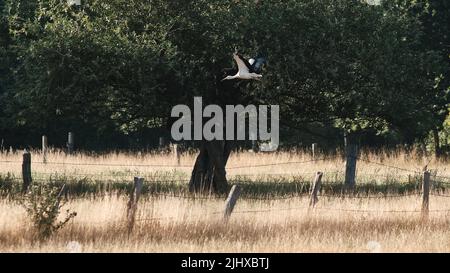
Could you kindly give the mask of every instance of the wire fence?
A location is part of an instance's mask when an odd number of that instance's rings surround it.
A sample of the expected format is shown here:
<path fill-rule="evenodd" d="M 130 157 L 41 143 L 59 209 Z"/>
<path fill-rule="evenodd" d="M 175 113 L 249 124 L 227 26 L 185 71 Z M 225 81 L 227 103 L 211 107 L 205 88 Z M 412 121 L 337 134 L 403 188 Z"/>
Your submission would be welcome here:
<path fill-rule="evenodd" d="M 103 163 L 90 163 L 68 162 L 45 162 L 45 163 L 41 161 L 34 161 L 30 162 L 33 164 L 44 165 L 57 165 L 78 166 L 95 166 L 116 167 L 159 167 L 164 168 L 162 167 L 173 168 L 192 168 L 192 165 L 183 165 L 175 164 L 171 165 L 165 164 L 129 164 L 107 163 L 109 164 Z M 18 161 L 5 160 L 1 161 L 0 162 L 1 163 L 22 163 L 22 161 Z"/>
<path fill-rule="evenodd" d="M 411 196 L 415 196 L 420 197 L 422 193 L 418 192 L 413 192 L 409 193 L 399 194 L 394 195 L 390 194 L 384 194 L 368 195 L 364 196 L 358 195 L 354 196 L 350 195 L 337 195 L 323 194 L 319 194 L 318 197 L 334 198 L 351 199 L 376 199 L 395 198 L 401 198 Z"/>
<path fill-rule="evenodd" d="M 333 198 L 336 199 L 376 199 L 397 198 L 412 197 L 410 196 L 419 197 L 423 196 L 421 192 L 410 192 L 412 193 L 396 194 L 397 195 L 387 194 L 367 195 L 363 196 L 359 195 L 355 196 L 349 195 L 342 195 L 322 194 L 316 195 L 319 197 L 323 197 L 329 199 Z M 184 194 L 167 193 L 159 192 L 152 192 L 149 196 L 157 196 L 167 198 L 176 198 L 192 200 L 220 200 L 224 201 L 226 198 L 225 196 L 207 195 L 198 195 L 186 193 Z M 293 199 L 310 198 L 310 193 L 301 194 L 286 196 L 267 196 L 263 197 L 251 196 L 243 196 L 242 199 L 247 200 L 256 200 L 269 201 L 286 200 Z M 97 194 L 76 196 L 70 196 L 69 199 L 74 200 L 93 198 L 98 199 L 108 197 L 120 197 L 121 195 L 110 192 L 110 193 Z M 442 197 L 450 197 L 450 195 L 446 195 L 438 193 L 431 192 L 430 195 Z"/>
<path fill-rule="evenodd" d="M 151 182 L 166 183 L 186 183 L 191 180 L 186 177 L 172 173 L 161 173 L 157 172 L 147 173 L 139 171 L 113 172 L 107 173 L 98 173 L 80 172 L 75 169 L 76 173 L 40 172 L 33 172 L 32 174 L 37 177 L 32 180 L 42 182 L 54 179 L 69 179 L 73 178 L 80 179 L 93 179 L 116 178 L 123 179 L 135 176 L 143 176 Z M 244 184 L 249 184 L 256 183 L 249 178 L 257 178 L 262 184 L 261 177 L 270 177 L 272 183 L 279 185 L 293 185 L 293 181 L 283 182 L 276 180 L 279 179 L 293 178 L 312 177 L 314 174 L 310 172 L 291 172 L 289 173 L 269 173 L 235 174 L 229 175 L 229 179 L 235 183 Z M 97 166 L 120 167 L 149 167 L 192 168 L 192 165 L 143 164 L 117 164 L 95 163 L 61 162 L 46 162 L 32 161 L 33 164 L 61 165 L 74 166 Z M 233 166 L 226 167 L 229 169 L 248 169 L 272 166 L 291 165 L 298 165 L 315 162 L 335 159 L 337 156 L 298 161 L 289 161 L 260 164 Z M 380 162 L 375 162 L 359 157 L 355 158 L 369 164 L 373 164 L 405 172 L 421 175 L 422 173 L 418 171 L 390 165 Z M 392 174 L 368 173 L 364 173 L 364 177 L 383 177 L 388 178 L 402 176 L 398 173 Z M 344 176 L 346 172 L 340 171 L 326 171 L 325 175 L 337 177 L 339 175 Z M 450 179 L 450 177 L 438 175 L 435 173 L 431 175 L 435 179 Z M 22 163 L 21 161 L 13 160 L 2 160 L 0 163 Z M 450 181 L 438 181 L 438 184 L 443 186 L 450 185 Z M 19 177 L 12 176 L 8 178 L 13 181 L 21 181 Z M 408 183 L 411 177 L 408 174 Z M 354 196 L 350 198 L 362 198 Z M 45 178 L 41 176 L 50 176 Z"/>
<path fill-rule="evenodd" d="M 371 210 L 353 209 L 349 209 L 326 207 L 318 207 L 313 210 L 323 211 L 340 212 L 356 213 L 369 214 L 411 214 L 424 213 L 420 210 Z M 178 220 L 186 221 L 188 219 L 192 219 L 196 220 L 200 218 L 204 219 L 208 217 L 215 216 L 221 216 L 225 213 L 222 211 L 214 211 L 214 212 L 198 214 L 197 215 L 187 214 L 180 216 L 155 217 L 151 217 L 141 218 L 135 219 L 135 222 L 151 222 L 155 221 Z M 273 209 L 269 209 L 241 210 L 233 211 L 233 214 L 252 214 L 265 213 L 285 211 L 290 211 L 303 210 L 312 213 L 309 207 L 305 206 L 298 206 L 300 207 L 281 208 Z M 110 219 L 112 220 L 93 221 L 89 221 L 89 223 L 99 224 L 112 223 L 116 224 L 119 223 L 125 224 L 130 222 L 128 220 L 124 220 Z M 450 214 L 450 209 L 444 209 L 440 210 L 429 210 L 428 213 L 441 214 Z"/>
<path fill-rule="evenodd" d="M 419 174 L 423 173 L 421 172 L 416 170 L 412 170 L 400 167 L 390 165 L 379 162 L 375 162 L 362 158 L 357 158 L 357 159 L 367 163 L 370 164 L 381 166 L 388 168 L 397 170 L 412 173 Z"/>
<path fill-rule="evenodd" d="M 316 211 L 352 213 L 373 214 L 412 214 L 423 213 L 423 210 L 399 210 L 357 209 L 339 208 L 326 206 L 324 207 L 314 207 L 312 210 L 311 206 L 304 205 L 302 206 L 298 206 L 283 208 L 272 208 L 254 209 L 236 210 L 232 212 L 233 215 L 238 214 L 254 214 L 280 212 L 285 211 L 303 210 L 310 214 Z M 187 213 L 185 212 L 178 216 L 152 217 L 142 217 L 134 220 L 134 222 L 143 223 L 147 222 L 174 221 L 182 220 L 183 221 L 189 220 L 206 219 L 212 216 L 218 216 L 222 217 L 225 211 L 216 209 L 217 206 L 208 205 L 207 203 L 202 203 L 202 206 L 213 210 L 213 212 L 209 212 L 198 214 Z M 195 196 L 159 193 L 152 193 L 154 195 L 166 198 L 180 198 L 192 200 L 208 200 L 225 201 L 225 198 L 216 196 Z M 368 199 L 377 198 L 381 199 L 388 198 L 395 198 L 413 196 L 419 196 L 422 194 L 417 192 L 408 194 L 398 195 L 368 196 L 338 196 L 321 194 L 319 197 L 334 198 L 359 198 L 370 198 Z M 93 221 L 89 221 L 90 224 L 129 224 L 129 220 L 123 219 L 110 219 L 112 220 Z M 248 197 L 244 199 L 251 199 L 271 201 L 284 199 L 303 198 L 309 198 L 308 194 L 303 195 L 272 198 L 258 198 Z M 428 210 L 427 213 L 450 215 L 450 209 L 437 209 L 435 210 Z M 121 198 L 123 196 L 106 193 L 99 196 L 94 196 L 91 198 L 100 198 L 111 197 Z M 81 199 L 85 200 L 87 196 L 80 196 L 76 197 L 71 197 L 68 201 Z M 445 195 L 434 193 L 430 193 L 430 195 L 442 197 L 450 197 L 450 195 Z"/>
<path fill-rule="evenodd" d="M 443 197 L 450 198 L 450 195 L 448 195 L 437 193 L 435 193 L 431 192 L 433 193 L 429 193 L 434 196 Z"/>
<path fill-rule="evenodd" d="M 411 191 L 400 194 L 393 194 L 381 193 L 360 195 L 362 194 L 330 194 L 323 191 L 316 196 L 328 199 L 380 199 L 391 198 L 420 197 L 423 193 L 419 191 Z M 182 165 L 178 164 L 174 165 L 162 164 L 117 164 L 95 163 L 59 162 L 41 162 L 33 161 L 32 164 L 45 164 L 49 166 L 55 165 L 72 166 L 95 166 L 118 167 L 126 167 L 130 168 L 139 167 L 172 168 L 192 168 L 192 165 Z M 150 196 L 157 196 L 165 198 L 175 198 L 193 200 L 211 200 L 224 201 L 226 197 L 213 195 L 206 196 L 202 195 L 193 195 L 189 193 L 180 193 L 182 194 L 150 191 Z M 326 157 L 322 158 L 300 161 L 290 161 L 248 165 L 230 166 L 226 169 L 250 169 L 274 166 L 289 165 L 298 165 L 334 159 L 332 157 Z M 352 209 L 329 207 L 315 207 L 314 210 L 329 211 L 335 211 L 357 213 L 422 213 L 422 210 L 374 210 Z M 242 199 L 268 201 L 285 200 L 303 198 L 310 198 L 309 192 L 292 195 L 274 196 L 267 195 L 265 196 L 243 196 Z M 277 208 L 269 208 L 250 210 L 239 210 L 233 211 L 233 214 L 239 214 L 260 213 L 290 210 L 310 210 L 310 206 L 298 206 L 300 207 Z M 356 158 L 368 164 L 372 164 L 399 171 L 411 174 L 422 175 L 421 171 L 390 165 L 380 162 L 375 162 L 362 158 Z M 238 174 L 231 177 L 236 178 L 246 178 L 265 175 L 270 176 L 312 176 L 312 173 L 304 172 L 298 172 L 294 173 L 283 173 L 263 174 L 259 173 L 251 174 Z M 190 180 L 179 177 L 170 179 L 167 175 L 155 173 L 148 175 L 148 178 L 153 179 L 151 182 L 187 182 Z M 73 196 L 66 197 L 66 201 L 90 198 L 98 198 L 115 197 L 111 192 L 101 194 Z M 130 172 L 126 173 L 118 173 L 100 174 L 100 176 L 111 177 L 126 177 L 135 176 L 141 172 Z M 153 217 L 136 219 L 139 222 L 173 219 L 177 219 L 179 217 Z M 429 195 L 445 198 L 449 198 L 450 196 L 441 191 L 433 190 Z M 98 176 L 98 173 L 78 173 L 69 175 L 80 178 L 88 176 Z M 42 172 L 33 174 L 38 175 L 49 175 L 57 178 L 59 174 L 56 172 Z M 224 214 L 223 210 L 210 213 L 203 213 L 197 217 L 204 217 L 210 215 Z M 430 213 L 449 213 L 450 209 L 444 209 L 442 210 L 426 210 Z M 432 177 L 438 179 L 450 180 L 450 177 L 433 174 Z M 0 163 L 23 163 L 20 161 L 3 160 Z M 345 173 L 341 171 L 331 171 L 326 173 L 337 175 Z M 439 181 L 439 185 L 450 185 L 450 182 Z M 381 176 L 388 176 L 376 173 L 364 175 Z M 38 178 L 33 181 L 48 181 L 44 178 Z M 21 178 L 12 177 L 13 181 L 21 181 Z M 234 181 L 245 185 L 246 181 Z M 285 185 L 292 185 L 292 182 L 286 182 Z M 247 181 L 249 184 L 253 181 Z"/>
<path fill-rule="evenodd" d="M 192 164 L 188 165 L 172 164 L 125 164 L 107 163 L 109 164 L 103 163 L 90 163 L 68 162 L 48 162 L 36 161 L 32 161 L 31 164 L 54 165 L 81 166 L 94 166 L 117 167 L 149 167 L 172 168 L 193 168 Z M 302 164 L 320 161 L 326 160 L 328 158 L 323 158 L 321 159 L 314 159 L 302 161 L 295 161 L 281 162 L 262 164 L 246 165 L 232 166 L 228 166 L 227 169 L 232 169 L 253 168 L 262 167 L 283 165 L 298 164 Z M 0 163 L 22 163 L 22 161 L 2 160 Z"/>
<path fill-rule="evenodd" d="M 317 207 L 313 210 L 319 211 L 342 212 L 354 213 L 371 214 L 411 214 L 424 213 L 420 210 L 374 210 L 352 209 L 339 208 L 327 207 Z M 184 214 L 180 216 L 152 217 L 148 217 L 140 218 L 133 220 L 136 222 L 151 222 L 155 221 L 180 220 L 185 221 L 189 219 L 192 219 L 196 221 L 200 218 L 205 219 L 212 216 L 221 216 L 225 213 L 222 211 L 212 211 L 214 212 L 192 215 L 194 214 Z M 307 206 L 299 206 L 295 207 L 270 209 L 270 208 L 265 209 L 243 210 L 239 210 L 233 211 L 233 214 L 253 214 L 266 213 L 286 211 L 292 211 L 303 210 L 309 213 L 315 213 Z M 89 221 L 89 223 L 99 224 L 103 224 L 107 223 L 111 224 L 115 224 L 119 223 L 128 225 L 129 221 L 124 219 L 116 220 L 118 219 L 111 219 L 109 220 L 93 221 Z M 437 210 L 429 210 L 428 213 L 439 214 L 450 214 L 450 209 L 441 209 Z"/>
<path fill-rule="evenodd" d="M 31 164 L 48 165 L 79 166 L 93 166 L 116 167 L 127 167 L 131 168 L 135 167 L 164 168 L 192 168 L 195 166 L 192 164 L 187 165 L 175 164 L 129 164 L 107 163 L 90 163 L 68 162 L 52 162 L 32 161 Z M 314 159 L 299 161 L 290 161 L 278 162 L 259 164 L 243 165 L 235 166 L 227 166 L 226 169 L 236 169 L 257 168 L 273 166 L 292 165 L 298 165 L 322 161 L 331 160 L 338 158 L 338 156 L 331 157 L 326 157 Z M 360 157 L 355 158 L 364 162 L 370 164 L 381 166 L 388 168 L 410 173 L 418 174 L 422 174 L 422 172 L 418 170 L 413 170 L 387 164 L 380 162 L 376 162 Z M 13 160 L 2 160 L 0 163 L 14 163 L 21 164 L 23 161 Z M 448 179 L 450 180 L 450 176 L 432 175 L 437 178 Z M 86 175 L 96 175 L 93 173 L 86 173 Z M 290 175 L 287 172 L 286 175 Z M 255 174 L 249 174 L 252 175 L 257 175 Z"/>
<path fill-rule="evenodd" d="M 415 192 L 413 193 L 409 193 L 394 195 L 388 195 L 382 194 L 361 196 L 343 195 L 319 194 L 318 197 L 323 197 L 329 199 L 333 198 L 336 199 L 376 199 L 399 198 L 410 197 L 412 196 L 419 197 L 423 194 Z M 152 192 L 148 194 L 152 197 L 155 196 L 167 198 L 175 198 L 193 200 L 220 200 L 224 201 L 227 196 L 206 195 L 198 195 L 186 193 L 184 194 L 169 193 L 157 192 Z M 241 199 L 248 200 L 274 201 L 283 200 L 288 200 L 306 198 L 310 198 L 310 193 L 301 194 L 282 196 L 265 196 L 261 197 L 255 196 L 242 196 Z M 110 193 L 96 194 L 89 194 L 74 196 L 68 196 L 68 200 L 93 199 L 99 199 L 107 197 L 115 197 L 119 198 L 122 195 L 109 192 Z M 438 196 L 443 197 L 450 197 L 450 195 L 444 195 L 440 194 L 430 193 L 430 195 Z"/>

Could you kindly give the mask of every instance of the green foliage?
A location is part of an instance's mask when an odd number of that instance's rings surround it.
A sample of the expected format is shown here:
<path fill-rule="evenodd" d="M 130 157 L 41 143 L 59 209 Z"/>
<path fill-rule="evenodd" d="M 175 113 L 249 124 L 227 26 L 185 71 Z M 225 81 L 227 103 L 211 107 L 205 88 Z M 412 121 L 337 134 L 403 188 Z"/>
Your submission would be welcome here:
<path fill-rule="evenodd" d="M 28 215 L 33 224 L 36 229 L 37 234 L 40 239 L 47 239 L 54 233 L 61 229 L 70 219 L 74 218 L 77 214 L 76 212 L 70 212 L 70 210 L 66 210 L 66 214 L 63 220 L 58 222 L 58 217 L 64 204 L 60 202 L 61 197 L 60 194 L 61 189 L 57 187 L 53 187 L 45 184 L 41 185 L 33 184 L 29 192 L 24 196 L 23 205 L 26 209 Z"/>
<path fill-rule="evenodd" d="M 356 0 L 220 1 L 113 0 L 109 1 L 94 0 L 84 1 L 80 7 L 70 7 L 62 0 L 7 0 L 3 10 L 0 43 L 0 132 L 13 133 L 22 130 L 32 134 L 45 134 L 57 137 L 61 132 L 76 129 L 79 141 L 105 139 L 114 142 L 117 136 L 132 135 L 152 128 L 170 125 L 169 114 L 172 106 L 179 103 L 190 104 L 194 95 L 202 95 L 207 103 L 231 104 L 248 103 L 280 104 L 282 122 L 301 129 L 313 126 L 341 129 L 351 133 L 366 132 L 408 143 L 425 138 L 431 129 L 440 128 L 448 112 L 448 5 L 445 0 L 386 1 L 379 5 L 372 5 Z M 260 52 L 266 55 L 269 61 L 262 82 L 231 84 L 225 87 L 216 85 L 222 69 L 234 65 L 231 55 L 235 48 L 248 57 Z"/>

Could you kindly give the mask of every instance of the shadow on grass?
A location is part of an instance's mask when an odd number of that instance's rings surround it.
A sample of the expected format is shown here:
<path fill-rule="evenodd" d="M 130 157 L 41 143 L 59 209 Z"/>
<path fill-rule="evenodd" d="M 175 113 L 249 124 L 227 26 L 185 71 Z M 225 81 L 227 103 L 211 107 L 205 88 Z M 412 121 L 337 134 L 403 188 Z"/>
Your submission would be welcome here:
<path fill-rule="evenodd" d="M 241 198 L 279 199 L 305 195 L 308 195 L 311 189 L 312 182 L 310 177 L 283 177 L 269 176 L 252 179 L 237 176 L 228 181 L 230 185 L 239 184 L 242 188 Z M 421 177 L 410 177 L 407 182 L 388 177 L 381 180 L 370 178 L 362 178 L 357 183 L 355 188 L 346 192 L 344 182 L 335 176 L 323 179 L 320 194 L 340 196 L 345 193 L 357 196 L 386 195 L 398 195 L 415 193 L 419 194 L 421 190 Z M 100 179 L 84 177 L 54 176 L 48 178 L 34 179 L 33 183 L 48 184 L 59 187 L 66 183 L 65 197 L 69 199 L 86 197 L 95 198 L 107 195 L 128 195 L 132 188 L 132 182 L 129 178 L 109 179 Z M 188 192 L 188 180 L 177 177 L 168 177 L 163 179 L 155 177 L 145 177 L 142 195 L 165 195 L 198 198 L 207 197 L 203 195 L 195 195 Z M 12 198 L 21 194 L 21 179 L 10 174 L 0 176 L 0 196 Z M 450 186 L 441 181 L 433 180 L 433 190 L 445 192 L 450 190 Z M 213 198 L 226 198 L 226 195 L 212 195 Z"/>

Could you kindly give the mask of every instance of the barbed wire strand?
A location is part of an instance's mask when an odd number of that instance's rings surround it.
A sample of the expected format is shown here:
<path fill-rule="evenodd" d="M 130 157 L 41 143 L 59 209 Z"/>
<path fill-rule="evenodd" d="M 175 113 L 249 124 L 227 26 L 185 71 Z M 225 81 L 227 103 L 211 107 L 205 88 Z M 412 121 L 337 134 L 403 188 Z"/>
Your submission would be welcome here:
<path fill-rule="evenodd" d="M 441 194 L 431 193 L 430 194 L 430 195 L 442 197 L 445 197 L 450 198 L 450 195 Z"/>
<path fill-rule="evenodd" d="M 422 193 L 413 192 L 415 193 L 410 193 L 394 195 L 386 195 L 382 194 L 373 196 L 366 195 L 368 196 L 362 196 L 342 195 L 335 195 L 323 194 L 319 194 L 318 197 L 334 198 L 351 199 L 371 199 L 398 198 L 406 197 L 411 196 L 420 196 L 421 194 Z"/>
<path fill-rule="evenodd" d="M 237 169 L 244 168 L 263 167 L 279 165 L 299 164 L 303 164 L 320 161 L 327 160 L 327 158 L 322 158 L 320 159 L 315 159 L 302 161 L 298 161 L 280 162 L 274 163 L 260 164 L 250 165 L 232 166 L 226 168 L 228 169 Z"/>
<path fill-rule="evenodd" d="M 383 166 L 389 168 L 400 170 L 402 171 L 414 173 L 420 174 L 422 173 L 416 170 L 412 170 L 395 166 L 386 164 L 380 162 L 376 162 L 370 161 L 366 159 L 360 158 L 355 158 L 357 159 L 370 164 L 378 165 Z"/>
<path fill-rule="evenodd" d="M 107 166 L 116 167 L 114 166 L 123 167 L 171 167 L 175 168 L 179 167 L 184 168 L 192 168 L 194 165 L 173 165 L 151 164 L 117 164 L 109 163 L 111 164 L 101 163 L 86 163 L 64 162 L 46 162 L 46 163 L 38 161 L 33 161 L 32 164 L 37 164 L 58 165 L 62 165 L 85 166 Z M 228 169 L 250 168 L 255 167 L 261 167 L 277 165 L 296 164 L 302 164 L 330 159 L 334 158 L 323 158 L 321 159 L 315 159 L 303 161 L 298 161 L 282 162 L 263 164 L 250 165 L 230 166 L 226 168 Z M 0 162 L 5 163 L 23 163 L 20 161 L 0 161 Z"/>
<path fill-rule="evenodd" d="M 131 164 L 97 163 L 87 163 L 65 162 L 49 162 L 33 161 L 32 164 L 65 165 L 88 166 L 110 166 L 133 167 L 173 167 L 192 168 L 193 166 L 192 164 L 188 165 L 179 165 L 181 164 L 174 165 L 152 164 Z M 339 157 L 337 155 L 332 157 L 325 157 L 321 158 L 302 161 L 296 161 L 278 162 L 263 164 L 248 165 L 232 166 L 227 167 L 230 169 L 246 168 L 257 167 L 261 167 L 277 165 L 296 164 L 301 164 L 319 161 L 331 160 Z M 403 171 L 414 173 L 421 174 L 422 172 L 416 170 L 412 170 L 379 162 L 370 161 L 370 160 L 359 157 L 355 159 L 366 162 L 366 163 L 378 165 Z M 8 160 L 2 160 L 0 163 L 22 163 L 22 161 Z M 436 177 L 450 179 L 450 177 L 445 176 L 441 176 L 433 175 Z"/>
<path fill-rule="evenodd" d="M 120 164 L 92 163 L 85 163 L 63 162 L 47 162 L 47 163 L 35 161 L 31 163 L 38 164 L 68 165 L 85 166 L 108 166 L 112 167 L 116 166 L 125 167 L 151 167 L 174 168 L 192 168 L 194 165 L 173 165 L 151 164 L 131 164 L 133 165 L 125 164 Z M 237 169 L 246 168 L 263 167 L 280 165 L 293 164 L 302 164 L 319 161 L 328 160 L 334 159 L 338 157 L 336 156 L 332 157 L 326 157 L 318 159 L 307 160 L 303 161 L 297 161 L 279 162 L 264 164 L 247 165 L 233 166 L 225 167 L 228 169 Z M 382 163 L 380 162 L 375 162 L 359 157 L 358 159 L 367 163 L 372 164 L 378 165 L 403 171 L 418 174 L 422 174 L 422 172 L 416 170 L 412 170 Z M 5 163 L 23 163 L 20 161 L 5 160 L 0 162 Z M 444 176 L 433 175 L 433 177 L 441 178 L 446 179 L 450 179 L 450 177 Z"/>

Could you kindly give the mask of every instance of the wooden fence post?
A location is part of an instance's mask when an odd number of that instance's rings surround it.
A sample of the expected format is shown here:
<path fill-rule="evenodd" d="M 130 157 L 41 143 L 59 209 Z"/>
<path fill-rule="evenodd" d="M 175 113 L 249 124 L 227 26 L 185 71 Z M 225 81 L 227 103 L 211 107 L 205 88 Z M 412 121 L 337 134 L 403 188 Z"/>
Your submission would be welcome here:
<path fill-rule="evenodd" d="M 318 199 L 317 195 L 320 190 L 321 185 L 321 181 L 323 174 L 322 172 L 317 172 L 315 177 L 312 189 L 310 198 L 310 202 L 309 206 L 314 208 L 315 205 L 318 201 Z"/>
<path fill-rule="evenodd" d="M 74 149 L 74 136 L 73 132 L 69 132 L 68 135 L 68 139 L 67 146 L 69 155 L 70 153 L 71 155 Z"/>
<path fill-rule="evenodd" d="M 356 165 L 357 161 L 357 146 L 353 144 L 348 144 L 346 148 L 346 160 L 345 181 L 345 185 L 346 189 L 353 189 L 355 186 Z"/>
<path fill-rule="evenodd" d="M 47 163 L 47 137 L 48 136 L 44 135 L 42 137 L 42 148 L 43 162 L 44 164 Z"/>
<path fill-rule="evenodd" d="M 172 152 L 177 163 L 177 165 L 180 165 L 180 156 L 179 151 L 178 144 L 172 144 Z"/>
<path fill-rule="evenodd" d="M 137 209 L 137 205 L 142 189 L 143 185 L 143 181 L 144 179 L 140 177 L 134 177 L 134 182 L 130 196 L 130 199 L 127 205 L 127 213 L 128 227 L 128 231 L 131 232 L 133 228 L 135 220 L 135 216 Z"/>
<path fill-rule="evenodd" d="M 226 204 L 224 214 L 224 219 L 226 222 L 229 218 L 239 197 L 241 190 L 240 186 L 238 185 L 233 185 L 226 200 Z"/>
<path fill-rule="evenodd" d="M 28 188 L 32 181 L 31 172 L 31 154 L 26 148 L 23 153 L 22 172 L 23 183 L 22 192 L 26 192 Z"/>
<path fill-rule="evenodd" d="M 312 159 L 314 160 L 316 159 L 316 155 L 318 144 L 316 143 L 312 143 Z"/>
<path fill-rule="evenodd" d="M 426 220 L 428 219 L 429 209 L 429 202 L 430 182 L 430 173 L 429 171 L 425 171 L 423 174 L 422 193 L 422 217 L 425 221 Z"/>

